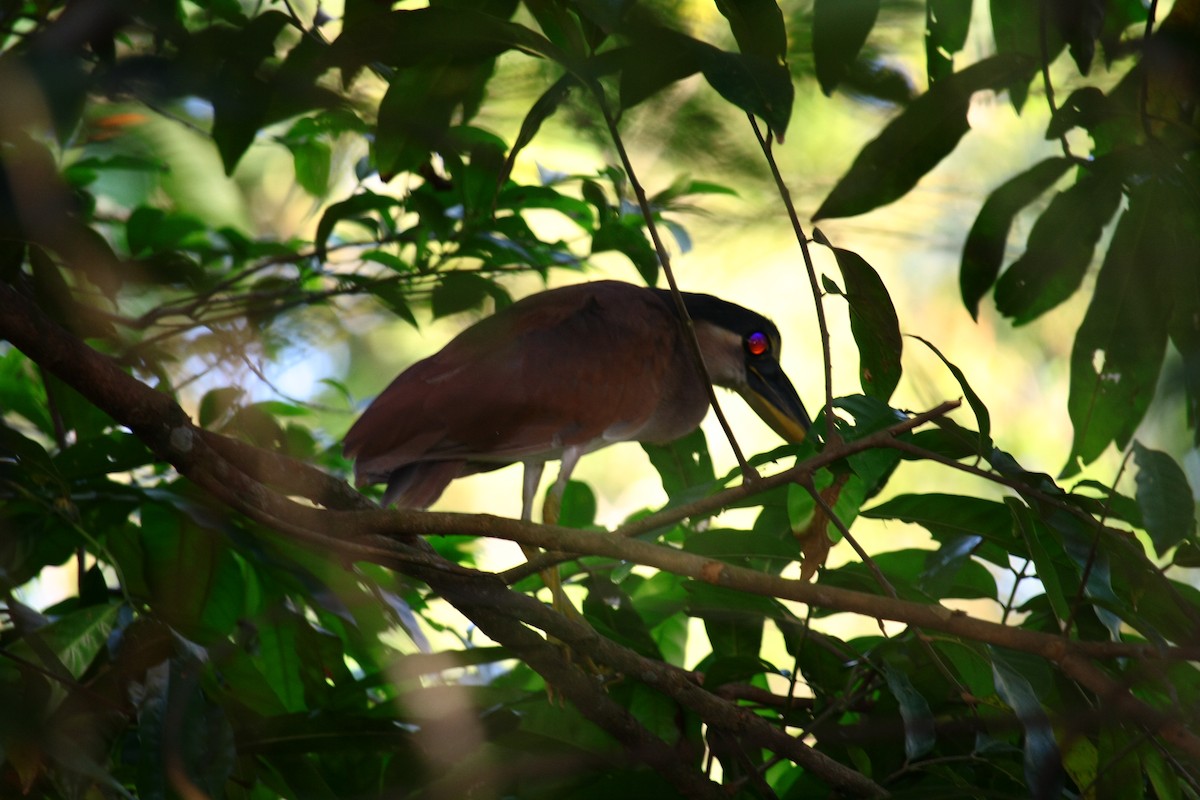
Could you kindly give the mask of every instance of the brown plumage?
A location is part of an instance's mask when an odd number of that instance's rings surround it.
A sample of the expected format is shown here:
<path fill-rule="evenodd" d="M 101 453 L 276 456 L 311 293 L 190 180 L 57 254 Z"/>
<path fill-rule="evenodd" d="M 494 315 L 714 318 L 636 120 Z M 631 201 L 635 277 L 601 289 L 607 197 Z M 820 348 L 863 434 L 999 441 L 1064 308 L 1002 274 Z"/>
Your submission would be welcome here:
<path fill-rule="evenodd" d="M 707 395 L 668 292 L 607 281 L 576 285 L 532 295 L 463 331 L 440 351 L 408 368 L 377 397 L 346 435 L 344 453 L 354 459 L 357 484 L 388 483 L 383 503 L 423 509 L 434 502 L 453 479 L 520 461 L 526 463 L 525 518 L 546 460 L 563 459 L 556 490 L 560 493 L 579 456 L 615 441 L 667 442 L 693 431 L 707 413 Z M 775 358 L 780 341 L 776 327 L 760 315 L 711 296 L 684 295 L 714 383 L 742 391 L 770 424 L 791 440 L 801 438 L 809 420 Z M 769 354 L 749 354 L 743 340 L 752 333 L 768 343 Z M 764 401 L 761 380 L 769 382 L 767 414 L 754 401 Z"/>

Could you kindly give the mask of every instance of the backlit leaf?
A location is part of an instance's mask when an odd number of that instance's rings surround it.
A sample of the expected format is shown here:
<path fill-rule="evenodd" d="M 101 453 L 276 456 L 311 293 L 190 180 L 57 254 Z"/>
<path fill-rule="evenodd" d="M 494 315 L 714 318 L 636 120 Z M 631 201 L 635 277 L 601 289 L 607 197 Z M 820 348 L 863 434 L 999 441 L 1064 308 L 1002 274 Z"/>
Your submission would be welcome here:
<path fill-rule="evenodd" d="M 1136 479 L 1137 489 L 1136 496 L 1147 531 L 1158 555 L 1163 556 L 1168 550 L 1186 539 L 1193 538 L 1196 532 L 1196 504 L 1186 476 L 1181 467 L 1166 453 L 1150 449 L 1135 441 L 1133 445 L 1134 460 L 1138 468 Z"/>
<path fill-rule="evenodd" d="M 880 135 L 862 149 L 850 168 L 822 203 L 813 219 L 853 216 L 892 202 L 906 194 L 918 181 L 952 151 L 969 128 L 967 113 L 972 95 L 981 90 L 998 90 L 1010 83 L 1014 77 L 1032 74 L 1036 65 L 1032 60 L 1015 55 L 988 58 L 939 81 L 892 120 Z"/>

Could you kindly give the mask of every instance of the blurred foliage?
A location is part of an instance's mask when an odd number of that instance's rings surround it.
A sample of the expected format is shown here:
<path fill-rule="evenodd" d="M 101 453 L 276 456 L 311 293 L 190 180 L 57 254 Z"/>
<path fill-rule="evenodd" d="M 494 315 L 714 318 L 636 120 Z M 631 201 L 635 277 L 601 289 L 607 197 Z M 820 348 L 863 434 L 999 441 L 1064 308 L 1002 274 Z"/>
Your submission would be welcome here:
<path fill-rule="evenodd" d="M 975 416 L 974 430 L 947 420 L 821 467 L 811 485 L 776 488 L 736 503 L 758 511 L 750 530 L 719 529 L 701 514 L 656 535 L 668 548 L 776 575 L 825 537 L 841 538 L 857 516 L 910 522 L 928 531 L 930 550 L 900 549 L 819 573 L 818 585 L 928 604 L 951 598 L 990 601 L 1008 626 L 1090 643 L 1200 644 L 1200 596 L 1181 569 L 1200 566 L 1195 500 L 1177 461 L 1134 440 L 1169 355 L 1179 363 L 1189 427 L 1200 436 L 1200 2 L 1144 5 L 1133 0 L 994 0 L 921 2 L 717 0 L 729 34 L 714 43 L 698 37 L 680 4 L 565 0 L 440 1 L 423 8 L 350 0 L 338 19 L 293 3 L 0 0 L 0 283 L 141 381 L 175 397 L 199 379 L 210 387 L 192 414 L 200 427 L 344 476 L 348 468 L 316 409 L 284 398 L 264 402 L 218 380 L 223 365 L 261 366 L 297 335 L 318 335 L 370 299 L 415 326 L 419 307 L 440 316 L 509 303 L 509 276 L 583 270 L 592 254 L 618 251 L 653 285 L 661 267 L 646 226 L 661 223 L 687 243 L 678 219 L 705 195 L 733 190 L 686 175 L 639 208 L 629 175 L 619 166 L 519 183 L 512 168 L 550 117 L 570 111 L 612 124 L 699 74 L 720 101 L 786 133 L 796 81 L 892 104 L 897 111 L 821 204 L 817 218 L 859 214 L 901 198 L 969 133 L 968 111 L 977 92 L 1001 90 L 1022 113 L 1040 115 L 1063 154 L 1030 166 L 991 192 L 963 240 L 961 298 L 973 314 L 991 291 L 1000 312 L 1020 326 L 1090 286 L 1090 306 L 1075 335 L 1068 406 L 1076 434 L 1063 478 L 1115 445 L 1136 469 L 1136 493 L 1026 471 L 1000 444 L 985 402 L 935 346 Z M 106 413 L 100 387 L 69 387 L 62 363 L 36 363 L 5 342 L 0 362 L 0 795 L 39 798 L 609 797 L 680 793 L 574 707 L 547 699 L 540 675 L 499 646 L 479 645 L 469 621 L 447 622 L 427 585 L 368 562 L 348 566 L 224 507 Z M 582 612 L 597 631 L 646 658 L 694 669 L 705 690 L 729 699 L 898 797 L 1200 797 L 1194 755 L 1038 654 L 957 634 L 909 629 L 847 640 L 809 631 L 807 619 L 845 609 L 798 605 L 587 555 L 570 578 L 587 593 Z M 627 675 L 607 696 L 679 753 L 680 762 L 740 797 L 843 797 L 821 774 L 710 724 L 659 688 Z M 826 295 L 847 301 L 864 394 L 834 399 L 834 432 L 853 443 L 905 417 L 886 404 L 902 377 L 900 324 L 881 277 L 853 250 L 834 248 L 840 277 L 820 276 Z M 320 217 L 308 239 L 274 236 L 231 214 L 205 182 L 183 203 L 187 171 L 166 157 L 166 130 L 200 136 L 228 175 L 264 147 L 285 154 Z M 1200 736 L 1200 672 L 1193 661 L 1121 658 L 1093 667 L 1190 737 Z M 672 506 L 711 495 L 737 479 L 715 475 L 702 434 L 648 451 Z M 906 461 L 967 470 L 1008 488 L 1004 500 L 926 492 L 870 501 Z M 512 58 L 536 62 L 542 80 L 511 143 L 477 123 Z M 927 90 L 918 93 L 879 53 L 880 14 L 925 41 Z M 21 602 L 33 582 L 64 563 L 77 573 L 71 597 L 44 609 Z M 593 527 L 596 498 L 576 483 L 564 498 L 563 522 Z M 814 441 L 752 458 L 755 465 L 812 457 L 827 445 L 822 414 Z M 962 64 L 970 27 L 990 17 L 994 52 Z M 1040 207 L 1022 254 L 1003 264 L 1015 216 Z M 1056 101 L 1048 66 L 1065 51 L 1075 71 L 1070 93 Z M 444 559 L 475 566 L 462 536 L 430 540 Z M 763 660 L 766 634 L 782 636 L 789 663 Z M 549 213 L 572 234 L 549 238 L 533 220 Z"/>

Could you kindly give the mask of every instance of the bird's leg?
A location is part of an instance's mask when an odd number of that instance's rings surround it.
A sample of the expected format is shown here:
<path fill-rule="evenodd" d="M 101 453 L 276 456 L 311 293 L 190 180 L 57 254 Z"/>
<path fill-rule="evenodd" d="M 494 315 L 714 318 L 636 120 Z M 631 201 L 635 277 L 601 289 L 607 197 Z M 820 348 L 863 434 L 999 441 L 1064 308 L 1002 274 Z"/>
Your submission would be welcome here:
<path fill-rule="evenodd" d="M 531 522 L 533 506 L 544 468 L 544 462 L 530 462 L 525 463 L 523 490 L 522 521 Z M 539 572 L 544 583 L 551 593 L 553 607 L 563 613 L 578 615 L 565 597 L 558 568 L 552 567 Z M 532 560 L 542 554 L 542 550 L 537 546 L 522 544 L 520 546 L 527 560 Z M 546 518 L 546 509 L 552 502 L 548 498 L 543 509 L 543 523 L 553 524 L 552 520 Z M 553 519 L 557 518 L 556 510 Z M 563 609 L 570 609 L 569 613 Z"/>
<path fill-rule="evenodd" d="M 544 502 L 542 512 L 542 524 L 553 525 L 557 523 L 566 486 L 575 467 L 583 453 L 582 448 L 568 447 L 563 451 L 559 473 Z M 554 609 L 573 619 L 579 620 L 583 617 L 567 597 L 563 588 L 559 567 L 557 565 L 544 570 L 541 574 L 545 583 L 551 592 Z"/>

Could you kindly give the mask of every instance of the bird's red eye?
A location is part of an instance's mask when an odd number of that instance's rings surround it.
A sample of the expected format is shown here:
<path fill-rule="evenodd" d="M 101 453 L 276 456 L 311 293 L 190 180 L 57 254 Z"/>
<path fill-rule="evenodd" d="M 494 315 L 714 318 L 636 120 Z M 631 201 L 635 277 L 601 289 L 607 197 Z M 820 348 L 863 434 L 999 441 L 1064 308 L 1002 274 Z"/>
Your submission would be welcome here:
<path fill-rule="evenodd" d="M 746 339 L 746 347 L 748 352 L 752 355 L 758 356 L 768 351 L 770 345 L 768 337 L 763 332 L 753 332 Z"/>

